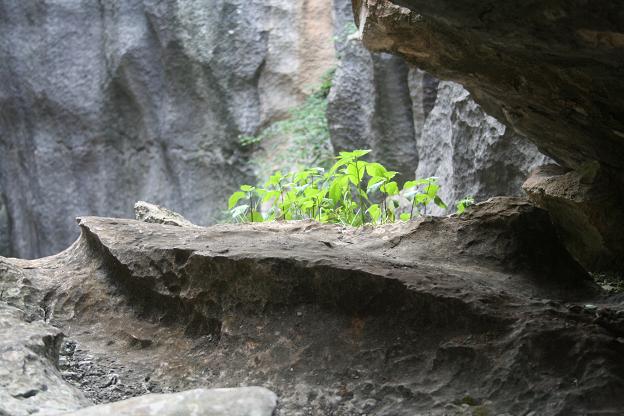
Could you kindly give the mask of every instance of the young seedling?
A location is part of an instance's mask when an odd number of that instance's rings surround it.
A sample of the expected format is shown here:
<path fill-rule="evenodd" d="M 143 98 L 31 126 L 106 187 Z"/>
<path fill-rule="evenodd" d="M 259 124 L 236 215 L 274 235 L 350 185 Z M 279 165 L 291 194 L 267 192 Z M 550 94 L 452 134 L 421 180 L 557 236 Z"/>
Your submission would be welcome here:
<path fill-rule="evenodd" d="M 416 215 L 426 215 L 428 206 L 433 203 L 444 209 L 448 208 L 438 194 L 440 187 L 435 177 L 405 182 L 401 192 L 395 178 L 398 173 L 387 169 L 381 164 L 362 160 L 371 150 L 356 150 L 349 152 L 340 152 L 333 166 L 326 172 L 321 168 L 307 168 L 288 174 L 277 172 L 270 176 L 263 188 L 244 185 L 229 198 L 228 205 L 230 215 L 234 221 L 247 221 L 256 222 L 280 220 L 313 219 L 319 221 L 355 226 L 393 222 L 399 219 L 405 221 L 412 219 Z M 401 194 L 410 201 L 409 212 L 400 212 L 396 196 Z M 461 214 L 474 200 L 468 196 L 457 203 L 457 213 Z M 376 198 L 380 203 L 371 202 Z M 365 190 L 362 183 L 367 183 Z M 261 216 L 261 208 L 265 215 Z"/>

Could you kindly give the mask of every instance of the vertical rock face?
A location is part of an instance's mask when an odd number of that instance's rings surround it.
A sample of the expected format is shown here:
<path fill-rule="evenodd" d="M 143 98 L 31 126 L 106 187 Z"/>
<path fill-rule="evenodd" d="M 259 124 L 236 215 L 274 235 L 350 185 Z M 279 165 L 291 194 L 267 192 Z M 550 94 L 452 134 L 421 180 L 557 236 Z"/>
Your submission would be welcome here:
<path fill-rule="evenodd" d="M 387 54 L 372 54 L 364 49 L 358 41 L 349 41 L 338 50 L 341 59 L 339 68 L 335 76 L 333 89 L 330 94 L 328 108 L 328 118 L 332 143 L 336 151 L 369 148 L 373 150 L 372 157 L 399 172 L 405 177 L 411 178 L 418 162 L 418 157 L 410 92 L 407 88 L 409 69 L 401 58 Z"/>
<path fill-rule="evenodd" d="M 412 177 L 417 167 L 420 175 L 464 175 L 447 181 L 448 199 L 471 193 L 478 197 L 517 193 L 518 184 L 537 153 L 533 150 L 510 152 L 513 146 L 525 147 L 517 137 L 498 141 L 505 131 L 481 115 L 462 116 L 460 106 L 448 94 L 467 95 L 457 89 L 441 87 L 435 78 L 409 67 L 402 59 L 388 54 L 372 54 L 349 36 L 356 30 L 349 0 L 298 1 L 282 0 L 214 0 L 209 5 L 199 0 L 118 0 L 105 2 L 48 0 L 36 3 L 0 0 L 0 202 L 0 254 L 36 258 L 59 251 L 76 238 L 72 217 L 85 214 L 130 217 L 135 200 L 145 199 L 181 212 L 194 223 L 205 224 L 218 220 L 230 189 L 245 181 L 254 182 L 246 151 L 237 144 L 239 135 L 253 134 L 269 122 L 284 116 L 336 61 L 333 38 L 335 33 L 341 62 L 336 75 L 328 112 L 333 144 L 339 150 L 371 146 L 374 158 L 401 172 L 403 178 Z M 475 162 L 458 156 L 468 145 L 481 149 Z M 440 146 L 446 156 L 442 159 L 429 149 Z M 504 154 L 486 162 L 487 156 L 500 151 Z M 488 182 L 487 175 L 508 180 Z"/>
<path fill-rule="evenodd" d="M 9 221 L 8 214 L 6 206 L 2 197 L 2 193 L 0 190 L 0 255 L 6 256 L 10 251 L 11 241 L 11 237 L 9 225 Z"/>
<path fill-rule="evenodd" d="M 48 0 L 40 2 L 0 0 L 0 181 L 12 232 L 10 254 L 22 257 L 36 257 L 59 251 L 76 237 L 72 217 L 86 213 L 113 216 L 131 216 L 133 202 L 142 198 L 172 207 L 200 224 L 217 220 L 229 189 L 252 178 L 245 164 L 246 157 L 237 144 L 238 135 L 255 133 L 259 126 L 299 102 L 305 90 L 334 60 L 331 10 L 314 2 L 218 0 L 209 3 L 193 0 L 58 1 Z"/>
<path fill-rule="evenodd" d="M 402 58 L 384 53 L 371 53 L 354 37 L 339 44 L 338 53 L 340 60 L 329 102 L 328 113 L 332 143 L 336 149 L 371 148 L 375 159 L 400 172 L 404 180 L 415 177 L 439 176 L 441 182 L 443 199 L 451 203 L 469 194 L 480 200 L 497 195 L 520 195 L 522 184 L 532 168 L 548 160 L 530 142 L 512 132 L 492 117 L 486 115 L 470 97 L 469 93 L 458 84 L 440 81 L 425 72 L 409 67 Z"/>
<path fill-rule="evenodd" d="M 426 116 L 421 135 L 417 144 L 418 152 L 420 156 L 416 176 L 423 177 L 436 176 L 440 178 L 442 200 L 453 203 L 469 194 L 479 201 L 497 195 L 520 195 L 522 191 L 521 186 L 530 171 L 536 166 L 544 163 L 549 159 L 540 153 L 534 145 L 517 135 L 493 118 L 484 113 L 461 85 L 452 82 L 445 81 L 438 83 L 435 105 Z"/>

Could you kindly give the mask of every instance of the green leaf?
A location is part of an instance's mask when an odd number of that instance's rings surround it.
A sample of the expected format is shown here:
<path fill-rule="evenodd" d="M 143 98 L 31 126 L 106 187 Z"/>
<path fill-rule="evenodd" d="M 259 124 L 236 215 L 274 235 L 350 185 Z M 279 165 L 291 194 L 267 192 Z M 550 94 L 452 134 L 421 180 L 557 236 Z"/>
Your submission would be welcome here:
<path fill-rule="evenodd" d="M 414 198 L 417 204 L 425 205 L 429 204 L 430 200 L 429 196 L 426 194 L 419 194 L 421 193 L 417 194 L 416 193 L 415 198 Z"/>
<path fill-rule="evenodd" d="M 358 185 L 363 178 L 365 171 L 366 162 L 357 162 L 353 163 L 348 163 L 346 170 L 350 180 L 354 185 Z"/>
<path fill-rule="evenodd" d="M 427 195 L 431 198 L 433 198 L 436 196 L 439 189 L 439 186 L 436 184 L 429 184 L 431 185 L 427 185 L 426 190 Z"/>
<path fill-rule="evenodd" d="M 371 149 L 366 149 L 368 150 L 355 150 L 351 152 L 350 153 L 356 158 L 362 157 L 363 156 L 371 152 Z"/>
<path fill-rule="evenodd" d="M 232 209 L 239 201 L 240 199 L 245 198 L 246 194 L 244 192 L 238 191 L 232 194 L 228 201 L 228 209 Z"/>
<path fill-rule="evenodd" d="M 277 191 L 269 191 L 265 193 L 263 198 L 262 199 L 263 203 L 268 201 L 272 198 L 277 198 L 280 196 L 280 192 L 276 190 Z"/>
<path fill-rule="evenodd" d="M 376 177 L 374 177 L 369 180 L 367 187 L 367 192 L 369 193 L 378 190 L 385 180 L 382 178 Z"/>
<path fill-rule="evenodd" d="M 264 220 L 264 219 L 261 214 L 257 211 L 253 211 L 251 218 L 252 222 L 263 222 Z"/>
<path fill-rule="evenodd" d="M 249 185 L 241 185 L 240 189 L 245 192 L 250 192 L 254 190 L 255 188 Z"/>
<path fill-rule="evenodd" d="M 374 177 L 380 177 L 385 178 L 385 176 L 388 172 L 386 168 L 382 165 L 379 163 L 368 163 L 366 167 L 366 171 L 369 176 Z"/>
<path fill-rule="evenodd" d="M 249 205 L 241 205 L 231 209 L 230 214 L 234 219 L 239 218 L 237 217 L 243 216 L 248 209 L 249 207 Z"/>
<path fill-rule="evenodd" d="M 393 195 L 397 195 L 399 192 L 398 186 L 396 182 L 389 182 L 383 187 L 385 190 L 386 194 L 391 196 Z"/>
<path fill-rule="evenodd" d="M 447 209 L 448 207 L 442 200 L 439 196 L 436 195 L 434 198 L 434 203 L 439 207 L 443 209 Z"/>
<path fill-rule="evenodd" d="M 376 224 L 377 221 L 378 222 L 381 216 L 381 209 L 378 204 L 372 204 L 367 210 L 367 212 Z"/>
<path fill-rule="evenodd" d="M 410 219 L 410 214 L 408 213 L 402 213 L 400 216 L 400 220 L 403 221 L 409 221 Z"/>
<path fill-rule="evenodd" d="M 348 182 L 349 178 L 348 176 L 342 176 L 336 178 L 331 184 L 329 190 L 329 194 L 330 198 L 335 202 L 333 203 L 338 203 L 342 199 L 342 195 L 344 194 L 346 186 L 346 182 Z"/>
<path fill-rule="evenodd" d="M 471 196 L 467 196 L 456 203 L 457 213 L 459 215 L 460 215 L 464 212 L 466 208 L 474 204 L 474 198 Z"/>
<path fill-rule="evenodd" d="M 279 172 L 274 173 L 265 184 L 265 187 L 275 186 L 279 186 L 281 181 L 283 177 L 282 173 L 278 171 Z"/>
<path fill-rule="evenodd" d="M 403 190 L 406 190 L 414 187 L 418 185 L 417 182 L 418 181 L 406 181 L 403 186 Z"/>

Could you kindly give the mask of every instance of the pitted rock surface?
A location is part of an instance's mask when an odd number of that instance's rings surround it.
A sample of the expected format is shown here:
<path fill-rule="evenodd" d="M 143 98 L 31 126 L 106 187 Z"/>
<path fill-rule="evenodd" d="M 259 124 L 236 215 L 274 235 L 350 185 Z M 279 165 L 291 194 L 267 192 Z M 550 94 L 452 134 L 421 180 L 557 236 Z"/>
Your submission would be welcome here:
<path fill-rule="evenodd" d="M 541 415 L 618 414 L 624 403 L 624 376 L 621 303 L 595 286 L 560 244 L 547 213 L 520 199 L 497 198 L 471 208 L 463 217 L 429 218 L 407 223 L 357 229 L 307 222 L 230 225 L 189 228 L 118 219 L 87 217 L 80 219 L 81 239 L 58 256 L 31 261 L 3 259 L 3 279 L 20 285 L 18 275 L 26 276 L 36 291 L 13 290 L 4 302 L 43 305 L 50 323 L 62 329 L 96 368 L 110 376 L 94 385 L 80 385 L 97 402 L 107 402 L 116 385 L 146 387 L 127 390 L 129 395 L 143 395 L 151 386 L 161 392 L 254 385 L 272 389 L 280 399 L 276 415 L 338 414 L 343 415 L 459 415 L 475 413 L 525 415 L 533 411 Z"/>
<path fill-rule="evenodd" d="M 67 414 L 65 416 L 187 416 L 272 416 L 277 402 L 275 394 L 266 389 L 254 387 L 246 387 L 246 388 L 220 389 L 209 390 L 199 389 L 173 394 L 152 394 L 119 402 L 91 407 Z"/>

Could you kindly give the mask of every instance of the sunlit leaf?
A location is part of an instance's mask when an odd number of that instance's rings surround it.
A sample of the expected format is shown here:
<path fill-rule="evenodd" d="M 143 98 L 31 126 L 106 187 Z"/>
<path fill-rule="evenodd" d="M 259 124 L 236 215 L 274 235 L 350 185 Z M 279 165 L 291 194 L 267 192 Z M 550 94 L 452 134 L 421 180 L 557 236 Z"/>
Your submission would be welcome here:
<path fill-rule="evenodd" d="M 237 191 L 232 194 L 228 201 L 228 209 L 232 209 L 239 201 L 240 199 L 245 198 L 246 194 L 245 193 L 241 191 Z"/>

